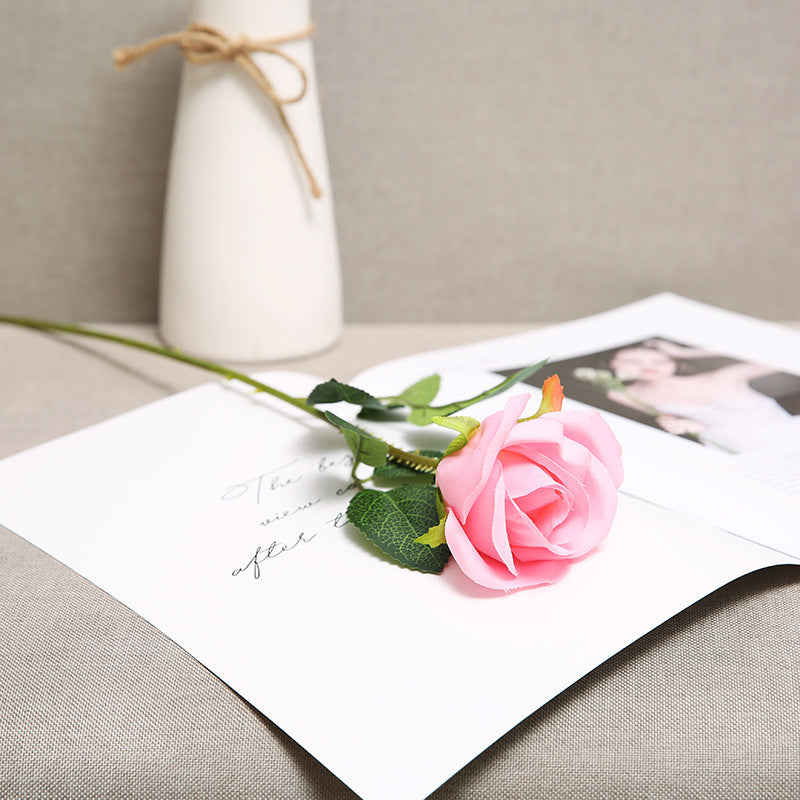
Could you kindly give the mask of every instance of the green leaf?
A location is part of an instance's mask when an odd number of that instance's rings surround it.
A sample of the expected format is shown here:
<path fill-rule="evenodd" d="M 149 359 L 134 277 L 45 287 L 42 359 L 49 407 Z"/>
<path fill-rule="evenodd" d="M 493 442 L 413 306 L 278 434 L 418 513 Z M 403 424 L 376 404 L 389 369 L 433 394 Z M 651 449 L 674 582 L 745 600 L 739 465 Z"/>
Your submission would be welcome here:
<path fill-rule="evenodd" d="M 435 481 L 435 474 L 422 472 L 401 466 L 400 470 L 393 470 L 390 472 L 376 475 L 373 471 L 372 479 L 374 486 L 386 489 L 409 484 L 421 484 L 432 485 Z M 382 470 L 385 468 L 376 468 L 376 470 Z"/>
<path fill-rule="evenodd" d="M 420 426 L 425 426 L 431 423 L 432 417 L 440 413 L 439 411 L 428 406 L 424 407 L 419 407 L 411 409 L 408 416 L 408 422 Z"/>
<path fill-rule="evenodd" d="M 448 456 L 464 447 L 468 442 L 470 434 L 475 430 L 480 427 L 480 422 L 472 417 L 466 416 L 454 416 L 450 417 L 434 416 L 431 421 L 436 424 L 457 431 L 458 435 L 451 441 L 445 452 L 443 457 Z"/>
<path fill-rule="evenodd" d="M 392 400 L 398 400 L 411 407 L 429 405 L 438 393 L 441 382 L 441 377 L 437 374 L 433 374 L 413 384 L 407 388 Z"/>
<path fill-rule="evenodd" d="M 344 402 L 370 409 L 383 411 L 387 410 L 387 406 L 381 401 L 365 391 L 358 388 L 339 382 L 335 378 L 324 383 L 318 384 L 307 397 L 306 402 L 311 405 Z"/>
<path fill-rule="evenodd" d="M 473 404 L 490 398 L 508 390 L 518 383 L 524 381 L 544 366 L 548 362 L 544 360 L 534 365 L 523 368 L 489 389 L 469 399 L 435 407 L 414 408 L 408 418 L 409 422 L 420 426 L 430 424 L 436 416 L 444 417 L 449 416 Z"/>
<path fill-rule="evenodd" d="M 381 467 L 386 464 L 388 453 L 388 445 L 378 438 L 346 421 L 329 411 L 324 411 L 325 417 L 341 431 L 354 456 L 356 464 L 363 463 L 373 467 Z"/>
<path fill-rule="evenodd" d="M 407 419 L 404 412 L 399 410 L 404 407 L 398 405 L 389 405 L 384 409 L 362 408 L 358 413 L 358 418 L 361 419 L 376 422 L 403 422 Z"/>
<path fill-rule="evenodd" d="M 446 544 L 434 547 L 415 541 L 440 523 L 440 515 L 437 502 L 438 490 L 432 486 L 406 485 L 384 492 L 373 489 L 362 490 L 352 498 L 347 509 L 347 517 L 367 538 L 394 561 L 409 568 L 428 573 L 441 573 L 450 555 Z"/>

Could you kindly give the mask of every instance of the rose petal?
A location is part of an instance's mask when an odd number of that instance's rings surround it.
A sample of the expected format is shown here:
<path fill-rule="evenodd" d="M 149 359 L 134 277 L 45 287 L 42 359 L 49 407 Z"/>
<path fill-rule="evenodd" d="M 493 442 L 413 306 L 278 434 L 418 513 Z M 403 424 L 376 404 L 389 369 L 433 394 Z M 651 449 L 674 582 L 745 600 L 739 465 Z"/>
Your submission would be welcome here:
<path fill-rule="evenodd" d="M 616 511 L 618 495 L 612 479 L 604 465 L 591 456 L 583 481 L 578 481 L 560 464 L 546 461 L 543 465 L 550 468 L 554 474 L 573 494 L 574 507 L 571 514 L 550 534 L 549 541 L 553 544 L 563 544 L 568 547 L 573 557 L 583 555 L 602 541 L 610 530 Z"/>
<path fill-rule="evenodd" d="M 518 507 L 513 498 L 507 497 L 505 499 L 507 529 L 509 542 L 513 550 L 519 545 L 533 547 L 546 547 L 548 543 L 546 535 L 530 517 Z"/>
<path fill-rule="evenodd" d="M 533 520 L 539 529 L 547 536 L 556 526 L 561 524 L 572 510 L 574 505 L 573 495 L 563 486 L 552 484 L 550 486 L 540 487 L 524 496 L 515 498 L 516 505 L 529 519 Z"/>
<path fill-rule="evenodd" d="M 551 475 L 540 467 L 527 456 L 513 451 L 507 448 L 499 453 L 498 460 L 502 466 L 505 483 L 509 495 L 515 498 L 526 495 L 538 488 L 549 486 L 553 484 L 553 479 Z"/>
<path fill-rule="evenodd" d="M 541 465 L 544 459 L 551 463 L 560 463 L 576 480 L 581 481 L 589 467 L 592 456 L 591 451 L 578 442 L 566 437 L 564 426 L 559 420 L 551 419 L 557 415 L 553 413 L 545 419 L 532 420 L 522 423 L 509 436 L 505 451 L 517 453 L 533 462 Z"/>
<path fill-rule="evenodd" d="M 575 556 L 583 555 L 602 541 L 608 534 L 616 512 L 618 495 L 615 480 L 604 463 L 575 436 L 570 435 L 569 428 L 574 421 L 569 418 L 576 415 L 594 426 L 597 421 L 610 432 L 601 417 L 593 412 L 570 412 L 566 414 L 552 414 L 551 419 L 562 426 L 564 433 L 558 457 L 552 461 L 539 454 L 539 463 L 574 492 L 575 506 L 571 515 L 549 537 L 552 543 L 567 543 Z M 616 451 L 617 459 L 612 459 L 612 466 L 620 465 L 618 444 L 612 451 Z"/>
<path fill-rule="evenodd" d="M 502 470 L 499 463 L 495 462 L 491 475 L 481 494 L 477 498 L 466 519 L 460 519 L 462 527 L 468 534 L 471 542 L 478 552 L 504 564 L 509 571 L 514 574 L 516 570 L 508 537 L 505 510 L 506 487 L 503 481 Z"/>
<path fill-rule="evenodd" d="M 549 415 L 549 419 L 560 422 L 563 426 L 565 436 L 584 445 L 607 469 L 616 488 L 622 484 L 624 476 L 621 454 L 621 448 L 617 439 L 605 420 L 598 412 L 590 410 L 578 410 L 566 412 L 554 412 Z"/>
<path fill-rule="evenodd" d="M 508 533 L 508 538 L 515 560 L 529 561 L 535 558 L 541 558 L 548 559 L 573 557 L 570 549 L 558 544 L 553 544 L 535 522 L 521 511 L 511 499 L 506 498 L 506 522 Z"/>
<path fill-rule="evenodd" d="M 565 526 L 569 523 L 569 518 L 552 532 L 551 541 L 556 542 L 570 540 L 570 546 L 575 556 L 583 555 L 601 543 L 607 536 L 611 529 L 616 512 L 618 498 L 617 487 L 604 465 L 593 459 L 590 473 L 586 479 L 584 487 L 588 503 L 589 515 L 585 522 L 581 531 L 567 533 Z"/>
<path fill-rule="evenodd" d="M 483 489 L 488 479 L 499 452 L 528 402 L 530 395 L 517 395 L 508 401 L 503 411 L 493 414 L 486 418 L 466 445 L 460 450 L 443 459 L 438 466 L 436 480 L 448 507 L 453 509 L 462 521 L 466 518 L 473 504 Z"/>
<path fill-rule="evenodd" d="M 507 591 L 554 583 L 563 578 L 570 569 L 570 561 L 542 561 L 517 565 L 518 573 L 515 577 L 499 562 L 482 556 L 473 546 L 455 515 L 451 512 L 447 517 L 445 525 L 445 536 L 454 559 L 464 574 L 475 583 L 490 589 Z"/>
<path fill-rule="evenodd" d="M 528 588 L 555 583 L 563 579 L 571 568 L 571 560 L 543 560 L 520 564 L 518 568 L 518 575 L 509 589 Z"/>

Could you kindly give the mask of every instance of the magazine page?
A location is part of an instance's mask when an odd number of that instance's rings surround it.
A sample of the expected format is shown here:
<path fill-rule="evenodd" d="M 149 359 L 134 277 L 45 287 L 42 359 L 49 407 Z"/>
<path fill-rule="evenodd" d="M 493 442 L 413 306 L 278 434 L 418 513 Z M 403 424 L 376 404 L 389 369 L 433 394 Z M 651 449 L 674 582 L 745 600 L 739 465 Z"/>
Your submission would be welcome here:
<path fill-rule="evenodd" d="M 432 372 L 444 373 L 443 400 L 448 400 L 449 384 L 470 370 L 480 385 L 490 386 L 498 373 L 506 375 L 546 357 L 549 364 L 530 381 L 538 387 L 547 375 L 558 373 L 567 398 L 565 407 L 593 407 L 602 410 L 623 446 L 626 469 L 624 493 L 704 521 L 733 534 L 796 557 L 800 551 L 800 333 L 778 325 L 756 320 L 672 295 L 664 294 L 595 316 L 542 330 L 482 343 L 426 353 L 376 366 L 353 380 L 368 390 L 388 386 L 392 392 Z M 488 372 L 482 378 L 476 374 L 480 367 Z"/>
<path fill-rule="evenodd" d="M 353 491 L 350 453 L 338 431 L 236 384 L 213 383 L 174 396 L 0 461 L 0 522 L 113 595 L 172 638 L 299 743 L 365 800 L 421 800 L 515 725 L 602 662 L 695 601 L 746 572 L 790 560 L 785 555 L 723 532 L 696 516 L 661 508 L 628 494 L 621 496 L 611 533 L 602 545 L 581 559 L 555 584 L 517 592 L 490 591 L 470 581 L 451 560 L 440 576 L 415 572 L 390 563 L 347 522 L 346 508 Z M 464 358 L 465 368 L 449 373 L 448 390 L 474 391 L 488 375 Z M 273 374 L 269 382 L 299 396 L 316 383 L 310 376 Z M 491 364 L 501 370 L 524 360 L 530 351 L 522 344 Z M 410 441 L 422 442 L 437 432 L 405 425 L 395 431 Z M 636 480 L 637 464 L 626 462 L 627 481 Z M 503 396 L 484 402 L 487 410 L 503 405 Z M 390 368 L 384 377 L 403 377 Z"/>

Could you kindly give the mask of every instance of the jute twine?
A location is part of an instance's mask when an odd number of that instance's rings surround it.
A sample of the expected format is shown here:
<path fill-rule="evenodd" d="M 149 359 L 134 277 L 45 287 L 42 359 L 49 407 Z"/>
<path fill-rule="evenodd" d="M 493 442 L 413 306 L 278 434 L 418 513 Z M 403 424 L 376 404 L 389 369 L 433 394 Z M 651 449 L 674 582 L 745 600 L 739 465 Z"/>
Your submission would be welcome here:
<path fill-rule="evenodd" d="M 192 22 L 185 30 L 160 36 L 136 46 L 118 47 L 113 54 L 115 64 L 120 69 L 164 46 L 176 45 L 187 60 L 195 64 L 206 64 L 230 61 L 238 65 L 273 103 L 283 126 L 291 141 L 299 161 L 308 180 L 312 195 L 316 198 L 321 197 L 322 193 L 310 167 L 296 135 L 285 113 L 284 106 L 298 102 L 305 96 L 308 86 L 308 76 L 300 63 L 279 47 L 284 44 L 309 37 L 313 32 L 313 25 L 293 33 L 266 39 L 252 40 L 245 36 L 233 40 L 212 26 Z M 288 96 L 279 95 L 263 71 L 254 61 L 252 53 L 266 53 L 279 57 L 295 69 L 301 80 L 301 87 L 296 94 Z"/>

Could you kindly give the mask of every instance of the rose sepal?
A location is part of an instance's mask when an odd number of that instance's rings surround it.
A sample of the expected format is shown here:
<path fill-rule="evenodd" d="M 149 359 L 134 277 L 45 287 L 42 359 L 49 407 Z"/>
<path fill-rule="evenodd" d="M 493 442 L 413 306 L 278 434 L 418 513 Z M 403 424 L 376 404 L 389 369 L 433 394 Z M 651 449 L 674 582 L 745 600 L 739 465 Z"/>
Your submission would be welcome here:
<path fill-rule="evenodd" d="M 480 422 L 472 417 L 466 416 L 456 416 L 450 417 L 434 416 L 431 421 L 440 426 L 457 431 L 458 435 L 451 441 L 444 453 L 443 458 L 451 455 L 465 446 L 469 440 L 470 435 L 480 427 Z"/>
<path fill-rule="evenodd" d="M 417 538 L 415 542 L 426 545 L 433 548 L 446 544 L 445 526 L 447 517 L 447 509 L 444 503 L 440 492 L 437 489 L 436 496 L 436 505 L 439 516 L 439 520 L 437 524 L 429 528 L 428 532 Z"/>

